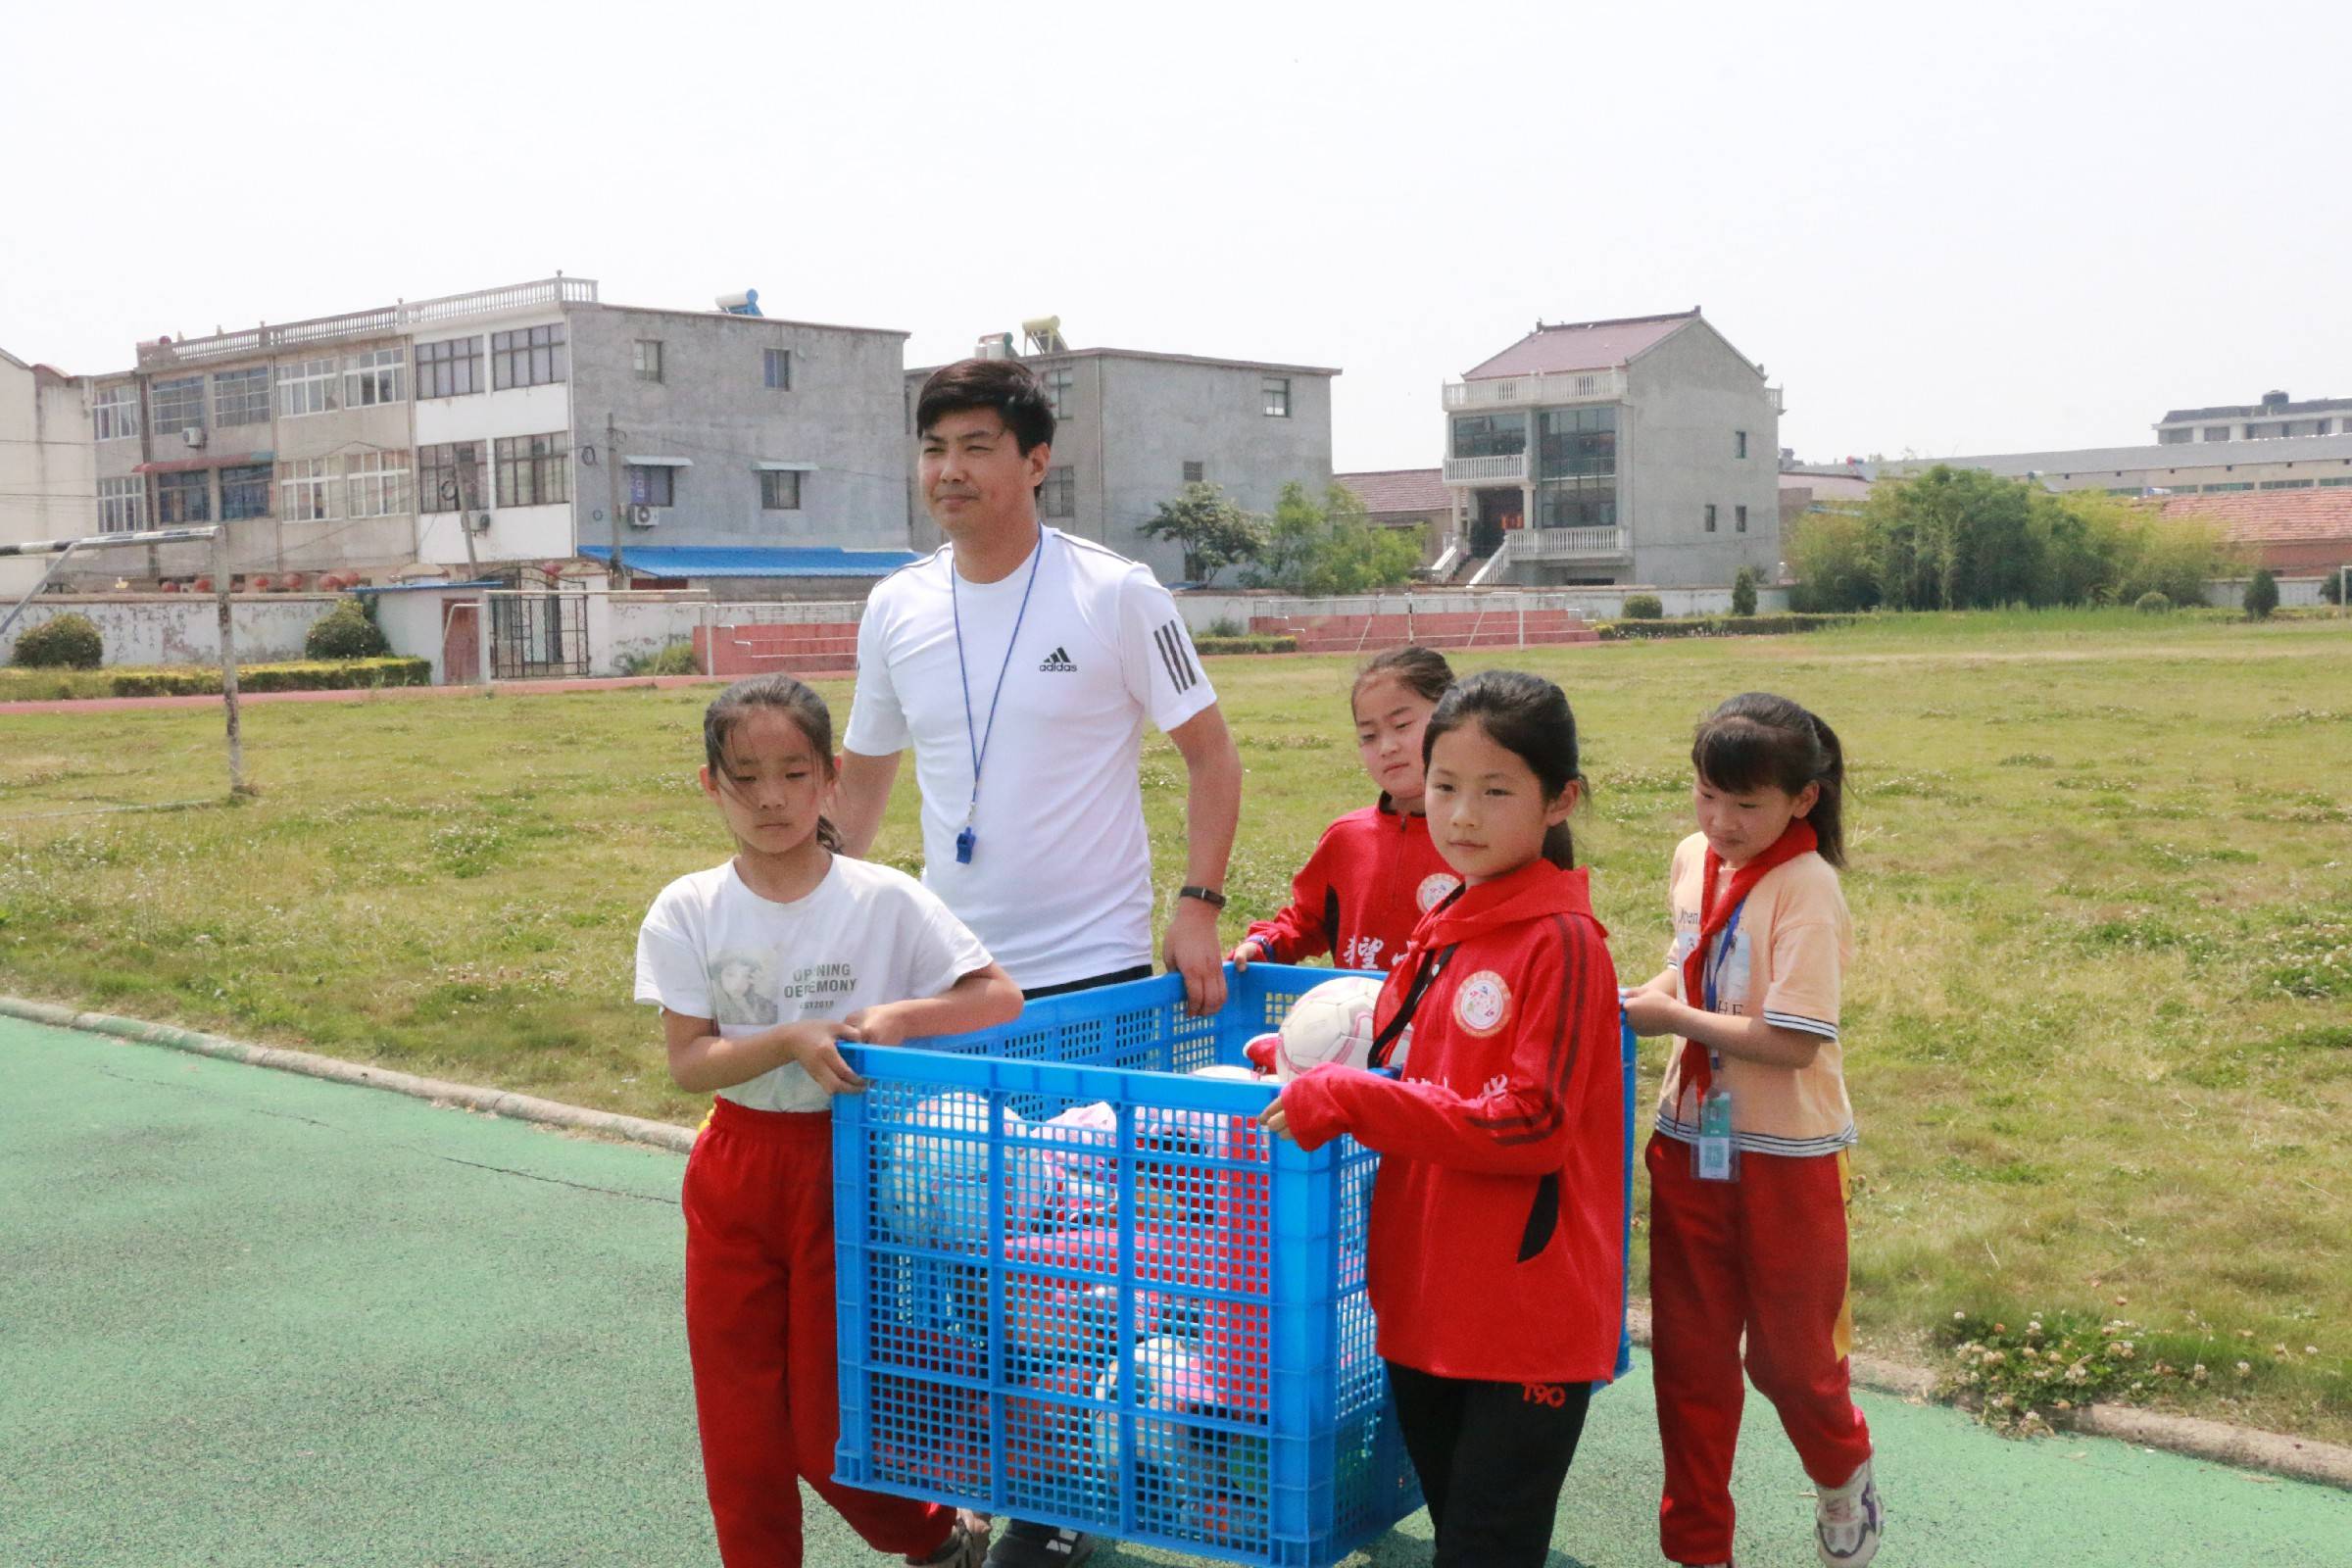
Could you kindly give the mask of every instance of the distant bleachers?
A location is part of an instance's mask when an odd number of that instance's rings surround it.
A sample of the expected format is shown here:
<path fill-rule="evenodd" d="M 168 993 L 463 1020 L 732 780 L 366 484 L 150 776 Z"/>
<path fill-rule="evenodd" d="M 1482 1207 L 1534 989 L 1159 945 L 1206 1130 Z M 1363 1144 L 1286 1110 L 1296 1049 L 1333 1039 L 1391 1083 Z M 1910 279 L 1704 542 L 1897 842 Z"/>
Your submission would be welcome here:
<path fill-rule="evenodd" d="M 698 627 L 693 636 L 696 655 L 711 674 L 729 677 L 776 671 L 802 676 L 841 675 L 855 672 L 858 627 L 855 621 L 781 624 L 759 623 Z M 709 651 L 715 645 L 715 662 Z"/>

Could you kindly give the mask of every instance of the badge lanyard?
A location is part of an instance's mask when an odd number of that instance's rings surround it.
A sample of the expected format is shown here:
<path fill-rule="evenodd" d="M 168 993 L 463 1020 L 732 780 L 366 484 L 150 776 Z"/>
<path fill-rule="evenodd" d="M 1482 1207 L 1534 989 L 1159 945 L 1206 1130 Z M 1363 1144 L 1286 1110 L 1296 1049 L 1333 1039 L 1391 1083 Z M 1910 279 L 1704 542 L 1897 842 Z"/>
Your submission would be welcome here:
<path fill-rule="evenodd" d="M 1702 972 L 1703 986 L 1703 1004 L 1709 1012 L 1721 1012 L 1719 989 L 1721 981 L 1728 968 L 1744 904 L 1744 900 L 1732 910 L 1716 939 L 1716 945 Z M 1710 1049 L 1710 1068 L 1720 1071 L 1722 1064 L 1720 1054 Z"/>
<path fill-rule="evenodd" d="M 1699 1135 L 1692 1148 L 1693 1175 L 1700 1181 L 1727 1182 L 1738 1181 L 1739 1157 L 1735 1118 L 1731 1095 L 1718 1076 L 1711 1091 L 1701 1099 Z M 1730 960 L 1745 900 L 1732 909 L 1716 940 L 1716 946 L 1702 969 L 1702 999 L 1708 1012 L 1720 1012 L 1720 988 Z M 1719 1075 L 1723 1065 L 1720 1053 L 1709 1048 L 1709 1067 Z"/>
<path fill-rule="evenodd" d="M 956 590 L 956 569 L 952 559 L 949 563 L 951 600 L 967 733 L 967 744 L 971 750 L 974 777 L 965 822 L 956 841 L 956 859 L 960 864 L 970 864 L 976 843 L 975 821 L 982 769 L 1005 677 L 1044 554 L 1044 532 L 1041 527 L 1034 550 L 1032 564 L 991 701 L 986 725 L 975 738 L 969 684 L 960 630 L 959 603 Z"/>

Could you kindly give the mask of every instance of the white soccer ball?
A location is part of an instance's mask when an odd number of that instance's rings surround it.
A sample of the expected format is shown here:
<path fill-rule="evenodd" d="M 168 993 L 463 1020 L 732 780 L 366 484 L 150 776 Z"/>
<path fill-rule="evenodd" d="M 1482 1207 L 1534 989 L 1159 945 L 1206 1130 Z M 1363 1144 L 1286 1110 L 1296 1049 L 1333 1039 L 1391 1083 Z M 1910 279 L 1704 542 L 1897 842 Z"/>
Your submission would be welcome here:
<path fill-rule="evenodd" d="M 887 1163 L 876 1182 L 877 1214 L 900 1242 L 954 1250 L 979 1251 L 987 1243 L 991 1105 L 984 1096 L 953 1091 L 922 1102 L 901 1125 L 875 1128 L 875 1139 L 888 1150 Z M 1004 1132 L 1010 1138 L 1026 1124 L 1009 1104 L 1004 1110 Z M 1024 1183 L 1008 1168 L 1006 1188 L 1009 1201 L 1017 1205 Z"/>
<path fill-rule="evenodd" d="M 1383 982 L 1370 976 L 1343 976 L 1316 985 L 1295 1003 L 1279 1029 L 1280 1044 L 1274 1057 L 1277 1082 L 1287 1083 L 1312 1067 L 1332 1061 L 1358 1067 L 1367 1066 L 1375 1031 L 1374 1016 Z"/>
<path fill-rule="evenodd" d="M 1136 1343 L 1124 1368 L 1115 1359 L 1096 1380 L 1091 1394 L 1101 1406 L 1093 1417 L 1092 1448 L 1098 1464 L 1105 1473 L 1116 1473 L 1122 1453 L 1120 1397 L 1123 1372 L 1133 1396 L 1138 1461 L 1172 1470 L 1182 1465 L 1193 1445 L 1188 1430 L 1175 1424 L 1187 1415 L 1215 1409 L 1215 1395 L 1208 1362 L 1198 1342 L 1174 1336 L 1158 1336 Z"/>

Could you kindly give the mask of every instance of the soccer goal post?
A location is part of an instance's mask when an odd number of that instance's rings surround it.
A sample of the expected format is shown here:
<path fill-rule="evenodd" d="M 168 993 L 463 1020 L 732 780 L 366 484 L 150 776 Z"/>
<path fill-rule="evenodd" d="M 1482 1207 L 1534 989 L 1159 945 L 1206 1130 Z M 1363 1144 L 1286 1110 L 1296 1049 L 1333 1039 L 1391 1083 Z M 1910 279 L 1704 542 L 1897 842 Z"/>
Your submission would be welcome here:
<path fill-rule="evenodd" d="M 5 636 L 25 610 L 53 582 L 71 558 L 80 553 L 192 542 L 210 542 L 218 609 L 219 645 L 229 789 L 232 797 L 250 793 L 243 776 L 237 666 L 233 612 L 224 529 L 217 525 L 114 533 L 71 539 L 0 543 L 0 557 L 54 557 L 40 581 L 0 617 L 0 636 Z"/>

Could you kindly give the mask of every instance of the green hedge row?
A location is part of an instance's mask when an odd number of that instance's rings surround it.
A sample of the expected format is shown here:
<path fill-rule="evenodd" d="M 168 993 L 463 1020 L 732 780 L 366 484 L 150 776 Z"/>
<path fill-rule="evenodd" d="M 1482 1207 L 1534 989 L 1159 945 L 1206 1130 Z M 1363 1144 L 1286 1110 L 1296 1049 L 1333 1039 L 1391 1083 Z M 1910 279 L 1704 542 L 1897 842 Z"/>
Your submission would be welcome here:
<path fill-rule="evenodd" d="M 1212 636 L 1195 638 L 1195 650 L 1203 655 L 1246 654 L 1251 655 L 1296 653 L 1298 649 L 1298 637 L 1293 636 L 1259 635 Z"/>
<path fill-rule="evenodd" d="M 21 676 L 0 684 L 0 700 L 38 700 L 123 697 L 217 695 L 221 690 L 219 667 L 170 666 L 74 672 L 44 672 L 42 680 Z M 339 690 L 430 685 L 431 663 L 423 659 L 385 658 L 251 664 L 239 666 L 239 690 L 244 693 L 309 690 Z"/>
<path fill-rule="evenodd" d="M 1716 616 L 1606 621 L 1592 623 L 1602 640 L 1628 640 L 1794 633 L 1852 623 L 1859 617 L 1846 613 L 1809 613 L 1788 612 L 1747 616 Z"/>

